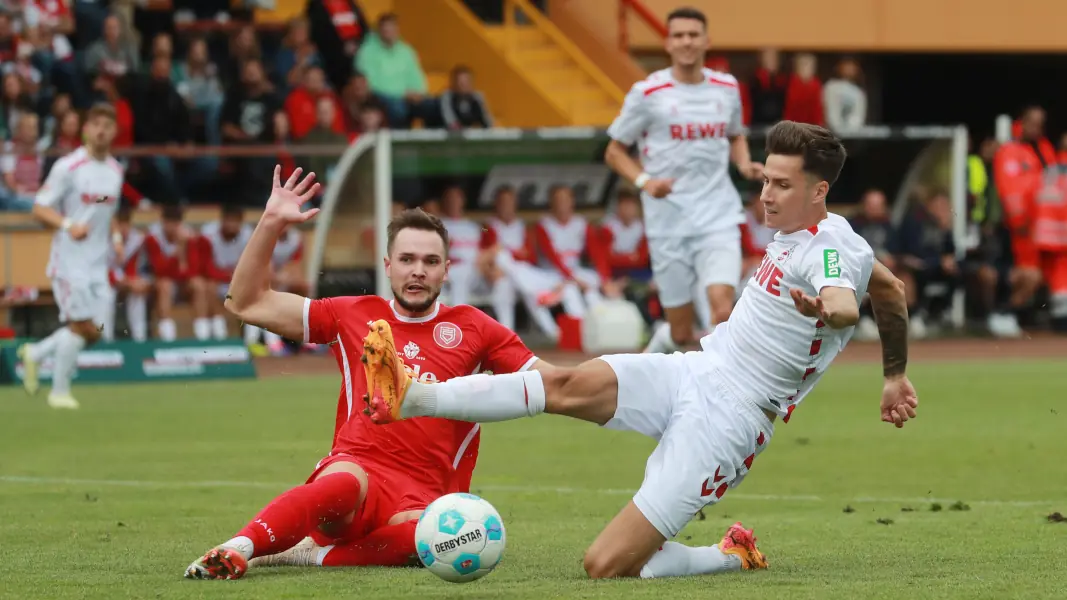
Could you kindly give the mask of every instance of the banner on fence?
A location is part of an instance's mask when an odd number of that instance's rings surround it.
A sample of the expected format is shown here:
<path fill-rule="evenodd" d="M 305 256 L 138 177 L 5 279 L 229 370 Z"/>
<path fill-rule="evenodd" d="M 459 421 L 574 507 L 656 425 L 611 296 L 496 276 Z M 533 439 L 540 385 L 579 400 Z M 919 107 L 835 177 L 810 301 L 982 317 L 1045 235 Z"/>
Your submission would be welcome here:
<path fill-rule="evenodd" d="M 242 342 L 238 339 L 218 341 L 135 342 L 119 341 L 98 344 L 79 352 L 76 383 L 107 383 L 179 380 L 254 378 L 256 373 L 250 354 Z M 17 355 L 17 344 L 9 344 L 0 349 L 0 382 L 8 384 L 22 384 L 23 366 Z M 54 362 L 48 357 L 39 366 L 38 375 L 42 382 L 50 381 Z"/>

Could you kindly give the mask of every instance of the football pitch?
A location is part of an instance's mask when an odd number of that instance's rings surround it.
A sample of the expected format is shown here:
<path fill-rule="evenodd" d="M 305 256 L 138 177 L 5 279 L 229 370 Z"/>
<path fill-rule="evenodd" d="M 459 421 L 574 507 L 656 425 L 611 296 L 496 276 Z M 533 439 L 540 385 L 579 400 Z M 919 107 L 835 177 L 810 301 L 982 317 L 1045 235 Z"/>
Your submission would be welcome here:
<path fill-rule="evenodd" d="M 879 421 L 880 368 L 873 364 L 837 364 L 787 424 L 778 424 L 776 436 L 743 484 L 683 531 L 679 541 L 703 545 L 716 543 L 728 525 L 739 519 L 754 529 L 772 567 L 767 571 L 655 581 L 587 581 L 580 563 L 584 549 L 639 485 L 652 440 L 551 416 L 486 426 L 472 491 L 491 501 L 502 514 L 509 540 L 503 561 L 494 573 L 472 584 L 448 584 L 419 569 L 254 569 L 241 581 L 186 581 L 182 570 L 207 548 L 230 537 L 276 494 L 302 481 L 329 448 L 337 393 L 337 376 L 286 376 L 251 381 L 142 386 L 85 386 L 78 389 L 82 411 L 58 412 L 10 387 L 0 393 L 0 598 L 491 598 L 514 599 L 577 598 L 1039 598 L 1063 597 L 1067 584 L 1067 523 L 1049 522 L 1051 512 L 1067 513 L 1067 373 L 1062 360 L 1009 360 L 913 363 L 910 372 L 920 395 L 920 416 L 901 431 Z"/>

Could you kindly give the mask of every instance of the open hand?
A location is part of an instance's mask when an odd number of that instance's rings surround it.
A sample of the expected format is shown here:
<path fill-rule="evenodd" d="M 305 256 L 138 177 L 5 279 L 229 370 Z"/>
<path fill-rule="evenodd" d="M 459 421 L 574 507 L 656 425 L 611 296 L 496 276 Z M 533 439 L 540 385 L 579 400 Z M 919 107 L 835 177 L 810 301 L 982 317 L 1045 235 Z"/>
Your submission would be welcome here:
<path fill-rule="evenodd" d="M 316 196 L 320 188 L 319 184 L 315 182 L 315 174 L 311 172 L 301 180 L 302 169 L 297 167 L 283 186 L 280 181 L 281 165 L 276 165 L 274 172 L 272 193 L 265 206 L 263 217 L 276 219 L 286 224 L 299 224 L 307 221 L 318 213 L 320 209 L 312 209 L 302 213 L 301 207 Z"/>
<path fill-rule="evenodd" d="M 813 297 L 806 294 L 801 290 L 793 287 L 790 291 L 790 295 L 798 312 L 807 317 L 819 318 L 823 318 L 824 314 L 824 308 L 822 299 L 818 296 Z"/>
<path fill-rule="evenodd" d="M 89 230 L 88 226 L 84 223 L 77 223 L 70 226 L 68 230 L 68 234 L 74 241 L 81 241 L 87 237 Z"/>
<path fill-rule="evenodd" d="M 887 378 L 883 388 L 881 407 L 881 420 L 888 423 L 892 423 L 898 428 L 903 427 L 904 423 L 910 419 L 916 417 L 916 409 L 918 402 L 917 394 L 914 388 L 906 376 Z"/>
<path fill-rule="evenodd" d="M 652 196 L 652 197 L 660 199 L 665 197 L 672 192 L 674 180 L 672 179 L 665 179 L 655 178 L 647 181 L 642 189 L 645 192 Z"/>

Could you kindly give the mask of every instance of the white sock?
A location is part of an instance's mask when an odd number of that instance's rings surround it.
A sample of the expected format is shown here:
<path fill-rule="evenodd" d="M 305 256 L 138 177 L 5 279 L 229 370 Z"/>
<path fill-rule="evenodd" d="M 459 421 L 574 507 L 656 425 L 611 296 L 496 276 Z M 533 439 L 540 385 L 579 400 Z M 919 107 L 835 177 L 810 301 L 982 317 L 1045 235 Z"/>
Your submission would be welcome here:
<path fill-rule="evenodd" d="M 560 299 L 565 313 L 572 317 L 579 319 L 583 317 L 585 312 L 585 305 L 582 293 L 579 287 L 572 283 L 568 283 L 563 288 Z"/>
<path fill-rule="evenodd" d="M 234 549 L 240 553 L 246 560 L 250 560 L 252 558 L 254 551 L 254 545 L 251 539 L 245 536 L 239 536 L 229 540 L 220 545 L 223 547 Z"/>
<path fill-rule="evenodd" d="M 494 282 L 491 292 L 494 313 L 498 322 L 508 329 L 514 331 L 515 327 L 515 311 L 516 296 L 515 289 L 511 282 L 506 277 Z"/>
<path fill-rule="evenodd" d="M 135 342 L 144 342 L 147 338 L 147 297 L 143 294 L 129 294 L 126 299 L 126 313 L 130 336 Z"/>
<path fill-rule="evenodd" d="M 679 350 L 678 346 L 673 340 L 671 336 L 671 329 L 669 323 L 663 322 L 655 329 L 647 347 L 644 350 L 645 353 L 672 353 Z"/>
<path fill-rule="evenodd" d="M 217 315 L 212 318 L 211 323 L 212 335 L 217 340 L 225 340 L 228 336 L 228 324 L 225 316 L 221 315 Z"/>
<path fill-rule="evenodd" d="M 62 326 L 47 337 L 31 345 L 28 349 L 29 358 L 35 362 L 41 362 L 43 359 L 53 355 L 57 347 L 58 341 L 61 337 L 61 332 L 68 328 Z"/>
<path fill-rule="evenodd" d="M 248 324 L 243 324 L 243 331 L 244 341 L 246 345 L 250 345 L 258 343 L 260 339 L 261 328 Z"/>
<path fill-rule="evenodd" d="M 211 336 L 211 323 L 209 319 L 201 317 L 194 319 L 193 326 L 195 338 L 199 341 L 203 341 L 208 340 Z"/>
<path fill-rule="evenodd" d="M 667 541 L 652 557 L 639 572 L 643 579 L 695 575 L 702 575 L 741 570 L 742 566 L 740 556 L 722 553 L 717 546 L 701 547 L 691 547 L 675 542 Z"/>
<path fill-rule="evenodd" d="M 401 410 L 403 417 L 432 416 L 472 422 L 493 422 L 509 420 L 540 414 L 545 410 L 545 391 L 541 375 L 537 370 L 500 375 L 475 375 L 456 378 L 441 383 L 427 384 L 412 382 Z"/>
<path fill-rule="evenodd" d="M 264 343 L 269 347 L 278 345 L 283 343 L 283 340 L 281 336 L 273 332 L 267 330 L 263 330 L 263 335 Z"/>
<path fill-rule="evenodd" d="M 101 316 L 101 327 L 100 329 L 102 341 L 109 342 L 114 341 L 115 317 L 116 319 L 117 304 L 114 292 L 112 292 L 106 308 Z"/>
<path fill-rule="evenodd" d="M 63 395 L 70 394 L 71 382 L 77 366 L 77 355 L 86 345 L 85 339 L 68 328 L 64 328 L 57 344 L 52 379 L 51 395 Z"/>
<path fill-rule="evenodd" d="M 177 336 L 176 324 L 173 319 L 161 319 L 158 324 L 158 333 L 161 340 L 165 342 L 175 341 Z M 200 337 L 199 331 L 197 334 L 197 339 L 203 340 L 208 336 Z M 206 320 L 202 320 L 198 319 L 197 321 L 204 321 L 203 325 L 206 325 Z"/>

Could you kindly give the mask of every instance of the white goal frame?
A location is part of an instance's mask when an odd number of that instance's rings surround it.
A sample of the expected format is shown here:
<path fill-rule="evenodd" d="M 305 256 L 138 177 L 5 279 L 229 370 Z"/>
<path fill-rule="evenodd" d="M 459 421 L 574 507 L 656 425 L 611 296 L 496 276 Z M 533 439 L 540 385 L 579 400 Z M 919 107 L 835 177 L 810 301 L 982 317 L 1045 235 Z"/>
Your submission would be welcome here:
<path fill-rule="evenodd" d="M 450 140 L 477 141 L 517 140 L 527 136 L 545 139 L 588 139 L 603 133 L 601 129 L 581 127 L 577 128 L 548 128 L 526 131 L 508 128 L 454 132 L 443 130 L 386 130 L 361 136 L 345 150 L 338 162 L 334 176 L 334 181 L 345 181 L 361 156 L 374 152 L 374 175 L 375 283 L 378 294 L 385 298 L 392 298 L 384 266 L 386 251 L 386 229 L 390 218 L 393 195 L 393 144 L 413 141 L 446 143 Z M 878 139 L 951 140 L 951 182 L 950 193 L 953 209 L 953 237 L 958 258 L 963 258 L 968 250 L 968 218 L 966 176 L 968 148 L 968 129 L 961 125 L 891 127 L 883 126 L 866 127 L 840 136 L 846 140 Z M 336 207 L 342 200 L 340 191 L 343 186 L 335 184 L 327 187 L 316 223 L 314 240 L 307 266 L 307 276 L 312 286 L 311 294 L 316 297 L 319 276 L 324 260 L 327 237 Z M 907 191 L 918 176 L 926 151 L 918 153 L 903 178 L 897 197 L 890 199 L 893 221 L 898 222 L 905 215 L 908 205 Z M 952 320 L 957 327 L 964 324 L 963 291 L 959 290 L 953 299 Z"/>

